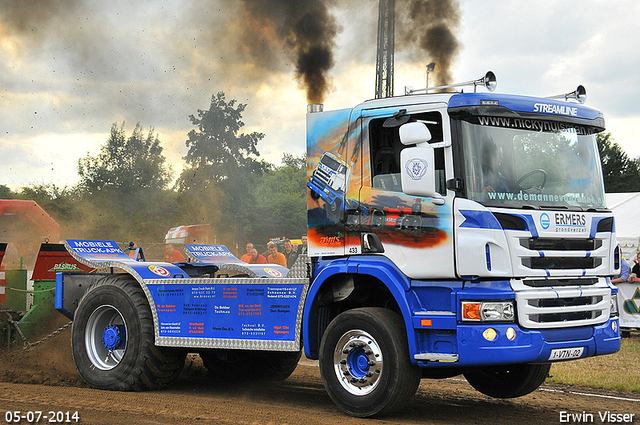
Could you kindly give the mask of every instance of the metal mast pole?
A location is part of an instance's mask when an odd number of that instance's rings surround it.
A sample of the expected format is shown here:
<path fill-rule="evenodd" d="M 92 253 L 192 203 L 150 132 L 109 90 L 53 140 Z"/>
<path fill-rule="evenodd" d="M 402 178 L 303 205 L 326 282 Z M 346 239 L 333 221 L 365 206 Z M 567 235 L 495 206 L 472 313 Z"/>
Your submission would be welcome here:
<path fill-rule="evenodd" d="M 394 90 L 394 44 L 395 22 L 395 0 L 379 0 L 379 12 L 376 67 L 375 98 L 392 97 Z"/>

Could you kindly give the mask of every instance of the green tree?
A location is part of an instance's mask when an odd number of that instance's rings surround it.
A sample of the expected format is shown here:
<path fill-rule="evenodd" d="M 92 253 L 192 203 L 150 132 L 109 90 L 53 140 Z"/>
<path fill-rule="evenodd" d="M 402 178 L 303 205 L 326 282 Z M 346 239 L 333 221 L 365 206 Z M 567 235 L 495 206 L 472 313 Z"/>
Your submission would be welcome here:
<path fill-rule="evenodd" d="M 12 199 L 15 195 L 11 189 L 8 186 L 4 185 L 0 185 L 0 199 Z"/>
<path fill-rule="evenodd" d="M 119 129 L 116 123 L 112 125 L 110 135 L 106 143 L 102 146 L 99 154 L 94 157 L 88 155 L 78 161 L 78 172 L 81 179 L 80 187 L 92 193 L 106 189 L 112 189 L 122 193 L 129 193 L 137 189 L 165 189 L 171 180 L 173 174 L 163 155 L 158 136 L 153 134 L 153 127 L 145 137 L 141 126 L 138 122 L 130 137 L 126 137 L 123 121 Z"/>
<path fill-rule="evenodd" d="M 184 158 L 190 168 L 183 172 L 179 183 L 182 188 L 220 183 L 225 181 L 232 180 L 238 171 L 245 172 L 261 172 L 263 164 L 255 159 L 259 154 L 257 147 L 257 143 L 264 138 L 264 134 L 255 132 L 247 134 L 239 133 L 244 124 L 242 116 L 247 104 L 236 103 L 235 99 L 226 102 L 224 92 L 219 92 L 212 97 L 209 110 L 198 110 L 197 116 L 192 115 L 188 116 L 192 124 L 198 128 L 189 131 L 186 143 L 188 151 Z M 198 179 L 192 179 L 193 175 L 197 175 Z"/>
<path fill-rule="evenodd" d="M 80 212 L 78 211 L 79 201 L 78 191 L 74 188 L 66 187 L 60 187 L 53 183 L 40 183 L 22 187 L 19 193 L 21 199 L 34 201 L 58 221 L 78 222 Z"/>
<path fill-rule="evenodd" d="M 255 194 L 257 203 L 255 212 L 259 215 L 248 224 L 247 233 L 251 235 L 254 241 L 260 243 L 266 241 L 272 237 L 282 237 L 297 238 L 306 232 L 306 197 L 307 193 L 306 186 L 306 156 L 296 157 L 290 154 L 284 153 L 282 161 L 282 165 L 265 173 L 255 190 Z"/>
<path fill-rule="evenodd" d="M 196 115 L 189 115 L 190 121 L 196 128 L 189 131 L 186 143 L 188 151 L 184 159 L 188 165 L 179 178 L 177 184 L 178 189 L 187 199 L 191 199 L 190 206 L 199 211 L 204 210 L 202 200 L 215 198 L 215 205 L 210 205 L 207 219 L 210 223 L 217 220 L 224 228 L 217 227 L 222 232 L 226 231 L 228 235 L 235 233 L 236 238 L 235 243 L 240 243 L 238 229 L 242 230 L 255 208 L 254 189 L 264 172 L 270 169 L 271 165 L 263 161 L 258 161 L 257 143 L 264 138 L 264 134 L 256 132 L 246 134 L 241 132 L 244 124 L 241 118 L 247 104 L 238 103 L 235 99 L 227 101 L 224 92 L 219 92 L 213 96 L 208 110 L 198 110 Z"/>
<path fill-rule="evenodd" d="M 620 146 L 614 140 L 610 133 L 600 133 L 596 135 L 603 171 L 605 192 L 609 193 L 632 192 L 640 191 L 640 167 L 638 161 L 630 159 Z"/>
<path fill-rule="evenodd" d="M 121 126 L 112 125 L 109 137 L 96 156 L 88 155 L 78 161 L 78 171 L 81 180 L 78 186 L 81 198 L 83 215 L 86 219 L 82 232 L 85 237 L 126 241 L 162 241 L 165 233 L 177 221 L 176 217 L 179 213 L 176 193 L 166 189 L 172 177 L 172 172 L 164 157 L 158 136 L 153 134 L 153 128 L 145 135 L 139 122 L 129 137 L 125 134 L 124 121 Z"/>

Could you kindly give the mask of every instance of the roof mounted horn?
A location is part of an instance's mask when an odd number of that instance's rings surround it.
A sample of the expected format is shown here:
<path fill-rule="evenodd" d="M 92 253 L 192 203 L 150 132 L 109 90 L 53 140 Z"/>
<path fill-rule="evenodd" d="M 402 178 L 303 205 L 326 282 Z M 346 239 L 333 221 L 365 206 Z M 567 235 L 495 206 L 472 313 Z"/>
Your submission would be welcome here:
<path fill-rule="evenodd" d="M 569 93 L 558 95 L 547 97 L 550 99 L 562 99 L 567 100 L 572 99 L 577 100 L 580 104 L 585 103 L 587 96 L 585 87 L 583 85 L 579 85 L 575 91 Z"/>
<path fill-rule="evenodd" d="M 476 92 L 476 87 L 479 85 L 484 86 L 487 90 L 491 92 L 495 90 L 497 86 L 497 80 L 495 75 L 492 71 L 488 71 L 485 76 L 479 79 L 455 84 L 432 87 L 430 87 L 423 89 L 418 89 L 414 90 L 409 87 L 405 87 L 405 95 L 415 94 L 422 93 L 428 93 L 429 91 L 456 87 L 474 85 L 474 92 Z"/>

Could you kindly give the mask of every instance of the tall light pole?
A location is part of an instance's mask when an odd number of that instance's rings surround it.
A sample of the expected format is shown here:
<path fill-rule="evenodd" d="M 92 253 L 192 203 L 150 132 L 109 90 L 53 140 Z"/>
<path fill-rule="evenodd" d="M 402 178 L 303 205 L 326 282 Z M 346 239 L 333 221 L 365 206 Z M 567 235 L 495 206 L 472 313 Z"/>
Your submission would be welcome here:
<path fill-rule="evenodd" d="M 433 71 L 435 67 L 435 62 L 432 62 L 427 65 L 426 66 L 426 88 L 425 92 L 429 91 L 428 90 L 429 84 L 429 73 Z"/>
<path fill-rule="evenodd" d="M 376 71 L 375 92 L 375 99 L 384 98 L 393 96 L 394 76 L 395 13 L 395 0 L 379 0 L 378 38 L 377 43 Z"/>

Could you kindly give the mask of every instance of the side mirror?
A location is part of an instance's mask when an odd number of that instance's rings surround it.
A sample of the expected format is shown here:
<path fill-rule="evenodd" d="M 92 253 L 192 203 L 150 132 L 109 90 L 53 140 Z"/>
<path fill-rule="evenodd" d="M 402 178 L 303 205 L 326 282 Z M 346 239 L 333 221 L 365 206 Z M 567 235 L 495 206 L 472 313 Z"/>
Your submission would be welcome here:
<path fill-rule="evenodd" d="M 401 177 L 402 189 L 405 194 L 412 196 L 441 198 L 441 195 L 436 190 L 436 176 L 434 164 L 434 148 L 428 144 L 417 147 L 406 148 L 401 151 Z"/>
<path fill-rule="evenodd" d="M 399 129 L 399 134 L 402 145 L 411 145 L 429 142 L 432 137 L 430 132 L 426 125 L 422 123 L 416 122 L 412 122 L 403 124 Z"/>

